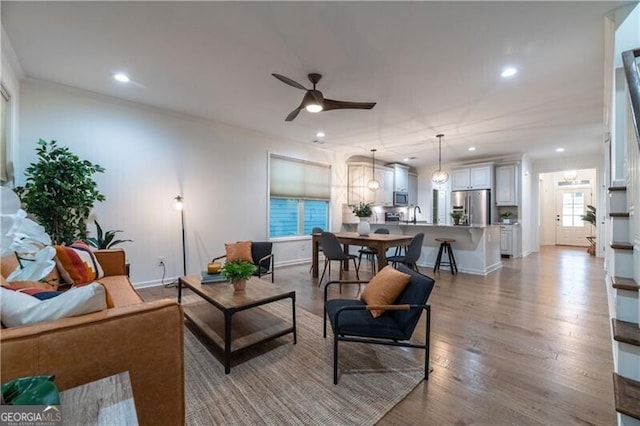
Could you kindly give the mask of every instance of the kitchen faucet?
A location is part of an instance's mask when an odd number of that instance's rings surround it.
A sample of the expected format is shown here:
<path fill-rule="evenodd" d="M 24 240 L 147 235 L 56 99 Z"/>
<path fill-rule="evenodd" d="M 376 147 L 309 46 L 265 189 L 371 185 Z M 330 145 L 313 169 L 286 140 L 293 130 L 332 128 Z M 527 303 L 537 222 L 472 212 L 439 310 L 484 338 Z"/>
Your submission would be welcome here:
<path fill-rule="evenodd" d="M 413 216 L 414 214 L 413 220 L 413 224 L 415 224 L 417 223 L 416 214 L 416 208 L 420 214 L 421 212 L 421 210 L 419 206 L 417 204 L 415 207 L 414 205 L 414 209 Z"/>

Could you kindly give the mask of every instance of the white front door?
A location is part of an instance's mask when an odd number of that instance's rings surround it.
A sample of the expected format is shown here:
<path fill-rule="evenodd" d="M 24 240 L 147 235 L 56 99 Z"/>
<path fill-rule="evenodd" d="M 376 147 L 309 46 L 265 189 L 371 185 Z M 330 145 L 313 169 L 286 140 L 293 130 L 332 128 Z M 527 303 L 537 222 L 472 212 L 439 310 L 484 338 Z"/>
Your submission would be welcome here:
<path fill-rule="evenodd" d="M 557 189 L 556 208 L 556 245 L 584 246 L 588 246 L 590 242 L 585 238 L 592 235 L 592 227 L 589 223 L 582 220 L 581 217 L 585 213 L 587 205 L 591 204 L 591 188 L 572 189 Z"/>

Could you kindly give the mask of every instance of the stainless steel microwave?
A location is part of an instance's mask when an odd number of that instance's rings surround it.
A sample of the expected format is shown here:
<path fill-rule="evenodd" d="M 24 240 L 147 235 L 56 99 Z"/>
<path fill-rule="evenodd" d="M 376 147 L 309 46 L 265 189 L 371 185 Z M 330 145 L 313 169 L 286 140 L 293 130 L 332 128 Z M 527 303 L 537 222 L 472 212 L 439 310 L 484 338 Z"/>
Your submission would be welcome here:
<path fill-rule="evenodd" d="M 408 193 L 406 192 L 393 192 L 393 205 L 396 206 L 401 207 L 408 206 Z"/>

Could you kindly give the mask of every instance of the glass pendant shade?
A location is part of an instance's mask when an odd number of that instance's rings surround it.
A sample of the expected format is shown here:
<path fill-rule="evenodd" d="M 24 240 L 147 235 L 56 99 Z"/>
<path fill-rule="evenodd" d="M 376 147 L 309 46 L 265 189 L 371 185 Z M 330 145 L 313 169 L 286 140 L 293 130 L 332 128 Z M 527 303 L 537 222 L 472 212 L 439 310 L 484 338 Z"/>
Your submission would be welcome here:
<path fill-rule="evenodd" d="M 432 182 L 436 183 L 437 184 L 443 184 L 447 182 L 449 177 L 448 173 L 446 171 L 442 170 L 438 170 L 433 173 L 432 178 Z"/>
<path fill-rule="evenodd" d="M 380 185 L 379 181 L 376 180 L 376 179 L 372 179 L 368 182 L 367 186 L 370 190 L 374 190 L 374 191 L 379 189 Z"/>
<path fill-rule="evenodd" d="M 449 177 L 448 173 L 442 169 L 441 164 L 441 139 L 445 134 L 438 134 L 437 136 L 439 140 L 439 157 L 438 170 L 435 171 L 432 176 L 432 182 L 436 184 L 443 184 L 447 182 Z"/>

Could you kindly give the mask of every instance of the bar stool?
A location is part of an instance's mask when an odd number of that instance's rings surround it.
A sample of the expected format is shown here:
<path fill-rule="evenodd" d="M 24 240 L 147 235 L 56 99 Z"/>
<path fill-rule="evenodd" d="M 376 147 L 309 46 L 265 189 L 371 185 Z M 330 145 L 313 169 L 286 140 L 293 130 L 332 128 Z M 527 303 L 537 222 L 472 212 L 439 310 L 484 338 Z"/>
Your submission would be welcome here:
<path fill-rule="evenodd" d="M 435 241 L 441 242 L 433 272 L 439 271 L 440 266 L 449 266 L 452 274 L 457 274 L 457 266 L 453 255 L 452 248 L 450 243 L 456 242 L 456 239 L 446 238 L 435 238 Z M 443 253 L 445 251 L 448 255 L 449 262 L 441 262 Z"/>

